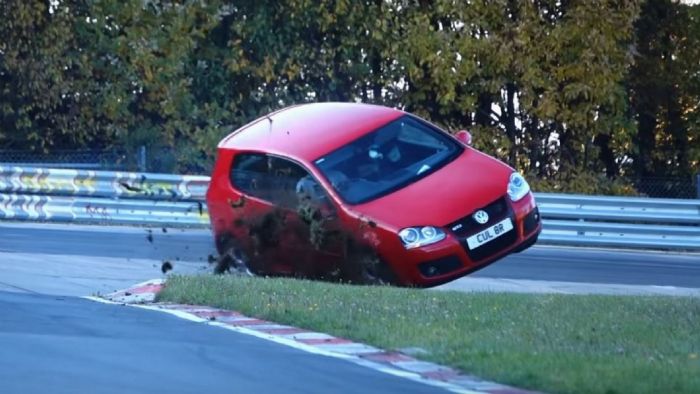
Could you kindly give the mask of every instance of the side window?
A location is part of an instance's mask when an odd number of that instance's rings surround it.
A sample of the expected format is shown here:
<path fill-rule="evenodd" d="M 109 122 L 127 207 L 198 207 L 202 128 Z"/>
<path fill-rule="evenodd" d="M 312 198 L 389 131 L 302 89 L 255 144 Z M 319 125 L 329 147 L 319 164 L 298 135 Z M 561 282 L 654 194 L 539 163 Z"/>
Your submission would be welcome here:
<path fill-rule="evenodd" d="M 231 181 L 234 186 L 247 194 L 270 202 L 278 206 L 292 209 L 296 209 L 302 201 L 306 199 L 319 204 L 330 204 L 330 200 L 322 186 L 302 167 L 291 161 L 277 157 L 260 154 L 239 154 L 234 160 L 231 172 Z"/>
<path fill-rule="evenodd" d="M 240 154 L 235 156 L 230 175 L 232 185 L 245 193 L 255 197 L 267 199 L 267 195 L 265 181 L 268 173 L 267 156 L 262 154 Z"/>
<path fill-rule="evenodd" d="M 269 172 L 268 177 L 270 186 L 272 191 L 268 200 L 279 206 L 292 209 L 296 209 L 300 201 L 300 197 L 297 193 L 298 184 L 309 175 L 307 171 L 295 163 L 278 157 L 269 156 Z"/>

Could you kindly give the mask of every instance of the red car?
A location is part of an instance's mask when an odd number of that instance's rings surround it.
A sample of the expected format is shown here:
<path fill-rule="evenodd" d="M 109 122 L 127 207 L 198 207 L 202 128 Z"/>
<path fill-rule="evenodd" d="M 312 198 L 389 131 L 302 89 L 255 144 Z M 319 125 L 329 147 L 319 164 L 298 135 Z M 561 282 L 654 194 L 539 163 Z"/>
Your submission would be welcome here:
<path fill-rule="evenodd" d="M 230 260 L 232 267 L 265 275 L 292 275 L 328 278 L 355 274 L 371 283 L 388 283 L 411 286 L 432 286 L 452 280 L 484 267 L 510 253 L 521 251 L 534 244 L 541 230 L 541 222 L 535 200 L 525 179 L 507 165 L 470 147 L 471 136 L 464 130 L 453 136 L 425 120 L 397 109 L 354 103 L 318 103 L 288 107 L 258 119 L 238 129 L 221 141 L 207 197 L 212 226 L 219 252 Z"/>

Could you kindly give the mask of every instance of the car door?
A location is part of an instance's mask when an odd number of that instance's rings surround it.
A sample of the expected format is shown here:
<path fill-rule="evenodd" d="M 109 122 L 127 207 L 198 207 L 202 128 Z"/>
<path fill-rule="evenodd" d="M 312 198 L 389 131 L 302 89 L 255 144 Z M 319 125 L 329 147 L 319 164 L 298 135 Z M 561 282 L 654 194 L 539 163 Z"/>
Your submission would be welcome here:
<path fill-rule="evenodd" d="M 233 203 L 238 211 L 239 225 L 244 230 L 237 232 L 244 250 L 249 257 L 251 269 L 256 273 L 279 274 L 296 274 L 308 276 L 318 276 L 319 272 L 324 270 L 324 256 L 329 256 L 327 242 L 315 243 L 319 238 L 317 233 L 331 227 L 334 217 L 334 210 L 327 195 L 310 173 L 294 161 L 283 157 L 258 153 L 242 153 L 237 155 L 232 166 L 231 179 L 233 186 L 244 193 L 242 200 Z M 322 220 L 321 225 L 313 220 L 312 216 Z"/>
<path fill-rule="evenodd" d="M 234 225 L 236 240 L 247 258 L 249 267 L 254 272 L 258 274 L 289 274 L 293 272 L 288 249 L 291 243 L 284 241 L 286 224 L 286 211 L 278 205 L 277 191 L 278 183 L 273 175 L 271 157 L 263 153 L 248 152 L 236 154 L 231 169 L 231 182 L 235 189 L 243 193 L 238 201 L 229 201 L 235 213 L 235 221 Z"/>
<path fill-rule="evenodd" d="M 270 198 L 284 213 L 284 221 L 285 233 L 282 240 L 287 254 L 285 258 L 289 259 L 294 273 L 305 276 L 316 277 L 326 276 L 327 272 L 333 269 L 332 264 L 337 261 L 342 251 L 337 235 L 339 226 L 336 211 L 331 199 L 318 181 L 301 165 L 289 159 L 277 156 L 270 156 L 270 178 L 273 185 L 274 194 Z"/>

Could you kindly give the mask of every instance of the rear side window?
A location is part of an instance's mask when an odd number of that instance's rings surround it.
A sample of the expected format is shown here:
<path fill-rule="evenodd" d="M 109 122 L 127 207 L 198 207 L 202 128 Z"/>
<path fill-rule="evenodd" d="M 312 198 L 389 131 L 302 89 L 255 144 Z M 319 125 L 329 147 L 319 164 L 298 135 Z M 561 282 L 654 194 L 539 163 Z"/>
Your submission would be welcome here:
<path fill-rule="evenodd" d="M 267 174 L 267 156 L 262 154 L 240 154 L 235 157 L 231 172 L 231 181 L 234 186 L 241 191 L 252 196 L 263 198 L 262 193 L 262 182 Z"/>
<path fill-rule="evenodd" d="M 251 196 L 265 200 L 282 207 L 296 209 L 303 198 L 310 198 L 315 201 L 328 203 L 329 199 L 320 184 L 301 166 L 291 161 L 278 157 L 255 153 L 247 154 L 238 154 L 234 160 L 231 171 L 231 181 L 234 187 Z"/>

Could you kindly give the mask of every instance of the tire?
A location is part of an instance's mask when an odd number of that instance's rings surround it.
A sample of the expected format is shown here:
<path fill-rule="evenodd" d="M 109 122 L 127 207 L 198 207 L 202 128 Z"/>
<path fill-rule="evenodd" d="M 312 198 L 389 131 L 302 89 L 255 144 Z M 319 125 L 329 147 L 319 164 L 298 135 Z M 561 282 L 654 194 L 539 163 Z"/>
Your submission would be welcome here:
<path fill-rule="evenodd" d="M 361 266 L 360 268 L 361 283 L 366 285 L 389 286 L 394 286 L 398 284 L 395 274 L 388 264 L 385 263 L 381 258 L 374 256 L 367 256 L 367 259 L 362 259 L 358 262 Z"/>
<path fill-rule="evenodd" d="M 215 274 L 221 274 L 228 273 L 243 276 L 254 276 L 250 269 L 249 260 L 245 254 L 239 248 L 235 246 L 235 242 L 229 242 L 225 245 L 221 245 L 221 250 L 218 244 L 219 254 L 214 271 Z"/>

